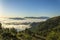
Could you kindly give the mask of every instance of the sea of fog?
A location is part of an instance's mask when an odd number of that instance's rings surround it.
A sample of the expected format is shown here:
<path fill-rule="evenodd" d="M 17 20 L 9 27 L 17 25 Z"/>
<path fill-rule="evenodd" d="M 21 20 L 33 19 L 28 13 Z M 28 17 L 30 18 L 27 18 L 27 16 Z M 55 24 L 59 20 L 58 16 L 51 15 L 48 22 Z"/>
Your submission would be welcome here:
<path fill-rule="evenodd" d="M 41 22 L 47 20 L 45 19 L 31 19 L 19 20 L 15 20 L 7 18 L 0 18 L 0 23 L 2 24 L 2 28 L 14 28 L 18 30 L 25 30 L 27 28 L 31 28 L 30 23 L 37 22 Z M 25 24 L 26 23 L 28 24 Z"/>

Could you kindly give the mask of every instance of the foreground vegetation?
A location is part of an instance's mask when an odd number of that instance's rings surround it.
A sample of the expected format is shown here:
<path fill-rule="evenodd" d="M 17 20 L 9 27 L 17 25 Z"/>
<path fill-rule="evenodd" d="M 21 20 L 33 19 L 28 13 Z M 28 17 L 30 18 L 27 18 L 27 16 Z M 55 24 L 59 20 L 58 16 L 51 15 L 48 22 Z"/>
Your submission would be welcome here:
<path fill-rule="evenodd" d="M 60 40 L 60 16 L 56 17 L 51 18 L 44 22 L 37 23 L 33 23 L 31 24 L 32 28 L 24 30 L 25 31 L 18 31 L 13 28 L 11 29 L 6 29 L 8 28 L 5 29 L 1 27 L 1 23 L 0 26 L 0 40 Z"/>

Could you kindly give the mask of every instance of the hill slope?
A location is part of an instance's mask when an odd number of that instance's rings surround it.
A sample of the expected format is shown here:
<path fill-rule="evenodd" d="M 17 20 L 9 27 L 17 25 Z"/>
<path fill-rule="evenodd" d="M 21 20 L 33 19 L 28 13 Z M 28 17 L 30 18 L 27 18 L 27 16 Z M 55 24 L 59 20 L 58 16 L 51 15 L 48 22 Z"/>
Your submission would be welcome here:
<path fill-rule="evenodd" d="M 44 22 L 40 22 L 40 23 L 33 23 L 31 24 L 32 28 L 29 29 L 27 29 L 23 31 L 19 31 L 18 33 L 17 30 L 14 29 L 13 27 L 12 29 L 4 29 L 0 26 L 0 40 L 60 40 L 60 16 L 57 17 L 53 17 L 53 18 L 48 19 L 47 21 Z M 1 25 L 1 24 L 0 25 Z"/>
<path fill-rule="evenodd" d="M 36 23 L 31 24 L 33 26 L 34 25 L 35 27 L 33 27 L 30 29 L 33 32 L 41 36 L 47 37 L 46 39 L 48 38 L 48 35 L 53 31 L 54 32 L 57 33 L 57 34 L 60 33 L 60 16 L 57 17 L 53 17 L 53 18 L 48 19 L 47 21 L 44 22 L 38 23 L 37 24 Z M 51 40 L 53 40 L 52 38 Z M 35 25 L 34 24 L 35 24 Z"/>

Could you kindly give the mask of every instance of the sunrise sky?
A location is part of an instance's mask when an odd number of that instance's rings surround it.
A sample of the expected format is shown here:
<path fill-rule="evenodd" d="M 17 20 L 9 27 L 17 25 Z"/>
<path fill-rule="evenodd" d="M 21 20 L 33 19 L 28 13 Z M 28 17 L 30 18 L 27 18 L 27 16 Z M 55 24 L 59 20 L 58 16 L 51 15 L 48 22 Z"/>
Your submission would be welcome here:
<path fill-rule="evenodd" d="M 60 0 L 0 0 L 0 17 L 6 17 L 4 16 L 10 17 L 11 15 L 11 17 L 15 16 L 19 17 L 32 16 L 50 16 L 48 17 L 56 16 L 60 16 Z"/>

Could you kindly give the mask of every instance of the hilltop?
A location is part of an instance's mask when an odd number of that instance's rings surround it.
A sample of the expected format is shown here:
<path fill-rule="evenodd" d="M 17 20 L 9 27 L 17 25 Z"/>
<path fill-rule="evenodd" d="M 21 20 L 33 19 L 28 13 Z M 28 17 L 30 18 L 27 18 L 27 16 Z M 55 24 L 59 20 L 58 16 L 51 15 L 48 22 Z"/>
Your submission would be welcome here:
<path fill-rule="evenodd" d="M 46 37 L 46 40 L 55 40 L 56 39 L 57 40 L 58 39 L 59 40 L 59 37 L 60 37 L 59 34 L 60 33 L 60 16 L 57 17 L 53 17 L 53 18 L 48 19 L 47 21 L 44 22 L 40 22 L 40 23 L 33 23 L 30 25 L 35 26 L 30 29 L 33 32 L 41 36 Z M 53 35 L 51 36 L 51 35 Z M 55 37 L 57 37 L 55 38 Z M 35 24 L 35 25 L 34 25 Z M 56 34 L 56 35 L 55 35 Z M 53 36 L 53 37 L 52 37 Z M 51 38 L 50 37 L 51 37 Z M 57 38 L 58 37 L 58 38 Z"/>

